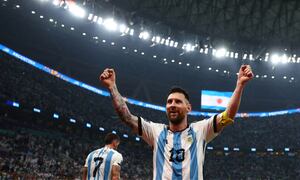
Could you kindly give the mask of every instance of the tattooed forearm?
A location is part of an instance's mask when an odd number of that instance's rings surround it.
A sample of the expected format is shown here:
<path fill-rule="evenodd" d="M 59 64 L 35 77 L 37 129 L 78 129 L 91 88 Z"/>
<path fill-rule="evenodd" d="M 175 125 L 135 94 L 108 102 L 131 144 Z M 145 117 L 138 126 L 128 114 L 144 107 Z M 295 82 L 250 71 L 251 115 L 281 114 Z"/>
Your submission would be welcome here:
<path fill-rule="evenodd" d="M 138 118 L 130 113 L 130 112 L 126 103 L 121 95 L 118 91 L 117 87 L 115 86 L 113 86 L 110 90 L 111 95 L 113 102 L 113 103 L 115 110 L 123 122 L 127 125 L 135 132 L 137 132 L 138 126 L 138 121 L 137 123 Z"/>

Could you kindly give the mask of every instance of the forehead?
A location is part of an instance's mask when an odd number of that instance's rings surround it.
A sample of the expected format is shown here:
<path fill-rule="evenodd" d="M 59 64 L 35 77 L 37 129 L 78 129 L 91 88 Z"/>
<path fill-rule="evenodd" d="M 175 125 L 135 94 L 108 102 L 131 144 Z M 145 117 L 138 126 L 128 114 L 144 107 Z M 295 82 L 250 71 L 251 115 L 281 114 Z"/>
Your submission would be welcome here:
<path fill-rule="evenodd" d="M 174 99 L 186 100 L 185 96 L 184 95 L 184 94 L 177 92 L 170 94 L 167 99 L 167 100 Z"/>

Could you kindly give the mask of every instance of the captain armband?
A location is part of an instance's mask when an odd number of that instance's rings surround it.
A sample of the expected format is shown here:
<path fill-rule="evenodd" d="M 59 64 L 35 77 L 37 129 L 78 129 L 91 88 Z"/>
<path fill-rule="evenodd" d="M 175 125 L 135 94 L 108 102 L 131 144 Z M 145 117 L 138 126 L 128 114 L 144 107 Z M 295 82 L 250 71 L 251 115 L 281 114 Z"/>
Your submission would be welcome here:
<path fill-rule="evenodd" d="M 224 127 L 234 123 L 234 120 L 228 117 L 228 115 L 226 111 L 222 112 L 221 115 L 222 117 L 220 122 L 219 123 L 221 127 Z"/>

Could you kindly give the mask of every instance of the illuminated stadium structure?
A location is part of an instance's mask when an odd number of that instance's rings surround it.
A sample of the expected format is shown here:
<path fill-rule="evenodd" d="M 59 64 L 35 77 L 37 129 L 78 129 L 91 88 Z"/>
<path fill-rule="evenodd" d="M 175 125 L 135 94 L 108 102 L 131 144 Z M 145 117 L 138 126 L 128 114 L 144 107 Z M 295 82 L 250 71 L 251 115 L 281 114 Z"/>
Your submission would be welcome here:
<path fill-rule="evenodd" d="M 120 135 L 122 141 L 120 149 L 125 155 L 125 163 L 122 169 L 123 179 L 152 179 L 151 149 L 140 138 L 121 123 L 112 108 L 109 92 L 100 85 L 98 77 L 100 72 L 107 67 L 113 67 L 118 75 L 118 85 L 132 112 L 156 122 L 166 123 L 165 112 L 165 101 L 169 88 L 173 85 L 178 85 L 186 89 L 190 93 L 193 110 L 189 115 L 190 122 L 209 117 L 220 111 L 201 109 L 201 90 L 231 92 L 235 84 L 238 68 L 243 64 L 250 64 L 256 76 L 245 90 L 236 122 L 206 147 L 206 158 L 204 168 L 204 179 L 298 179 L 300 175 L 299 167 L 300 149 L 299 132 L 300 118 L 300 65 L 299 40 L 297 30 L 299 16 L 297 9 L 300 5 L 297 1 L 268 3 L 259 1 L 240 2 L 226 1 L 158 1 L 148 0 L 142 1 L 130 0 L 127 5 L 123 0 L 80 0 L 76 1 L 62 0 L 0 0 L 0 89 L 0 163 L 0 178 L 22 177 L 35 178 L 78 179 L 81 175 L 80 169 L 88 152 L 102 144 L 104 134 L 111 132 Z M 235 23 L 235 15 L 231 12 L 236 12 L 241 19 Z M 132 146 L 145 152 L 134 151 Z M 46 147 L 49 143 L 50 148 L 42 148 L 40 144 Z M 288 21 L 283 21 L 282 17 L 288 17 Z M 263 8 L 269 9 L 265 15 Z M 234 168 L 228 168 L 225 163 Z"/>

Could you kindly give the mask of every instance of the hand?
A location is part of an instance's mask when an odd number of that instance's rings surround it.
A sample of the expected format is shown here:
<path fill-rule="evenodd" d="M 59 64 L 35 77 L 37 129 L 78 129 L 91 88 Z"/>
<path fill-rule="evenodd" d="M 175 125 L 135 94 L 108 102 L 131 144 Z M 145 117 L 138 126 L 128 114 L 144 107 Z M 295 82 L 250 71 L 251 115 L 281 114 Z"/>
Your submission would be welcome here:
<path fill-rule="evenodd" d="M 254 77 L 254 75 L 250 66 L 251 65 L 242 65 L 239 71 L 238 76 L 237 84 L 240 85 L 244 85 L 250 80 Z"/>
<path fill-rule="evenodd" d="M 115 79 L 116 79 L 114 69 L 112 69 L 106 68 L 100 76 L 99 78 L 101 82 L 105 87 L 109 89 L 113 87 L 114 85 L 115 87 L 115 82 L 116 84 Z"/>

